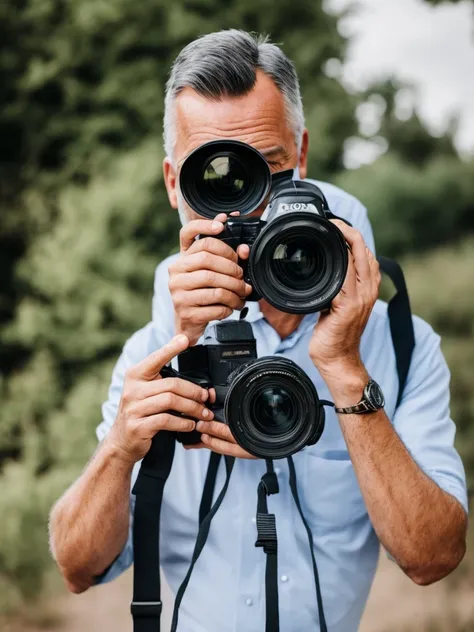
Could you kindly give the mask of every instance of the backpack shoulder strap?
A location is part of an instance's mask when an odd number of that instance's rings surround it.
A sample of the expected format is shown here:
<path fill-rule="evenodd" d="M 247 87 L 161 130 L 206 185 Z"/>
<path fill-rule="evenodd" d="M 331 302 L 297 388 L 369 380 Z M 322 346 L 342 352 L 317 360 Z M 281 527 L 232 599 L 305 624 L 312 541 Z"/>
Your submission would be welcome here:
<path fill-rule="evenodd" d="M 412 356 L 415 345 L 415 339 L 411 308 L 404 275 L 400 265 L 395 261 L 386 257 L 380 256 L 377 257 L 381 270 L 390 277 L 397 291 L 395 295 L 390 301 L 388 305 L 388 313 L 390 328 L 396 359 L 396 363 L 399 385 L 396 407 L 400 404 L 407 379 Z"/>
<path fill-rule="evenodd" d="M 170 473 L 175 451 L 175 432 L 161 431 L 153 438 L 150 450 L 143 460 L 132 493 L 136 495 L 133 531 L 134 569 L 133 598 L 131 609 L 134 625 L 134 632 L 160 632 L 160 620 L 162 607 L 161 596 L 159 546 L 160 524 L 160 515 L 164 486 Z"/>

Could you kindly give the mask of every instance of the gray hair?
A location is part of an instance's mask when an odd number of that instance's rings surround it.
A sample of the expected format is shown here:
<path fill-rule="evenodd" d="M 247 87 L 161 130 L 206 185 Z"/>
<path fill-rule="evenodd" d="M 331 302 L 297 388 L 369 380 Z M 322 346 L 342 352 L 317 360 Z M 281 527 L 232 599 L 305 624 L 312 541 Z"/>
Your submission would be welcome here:
<path fill-rule="evenodd" d="M 278 46 L 270 42 L 268 36 L 257 35 L 234 29 L 230 29 L 205 35 L 193 41 L 182 50 L 174 62 L 166 88 L 164 122 L 164 146 L 167 156 L 172 159 L 176 140 L 175 109 L 175 100 L 181 91 L 187 87 L 194 89 L 197 93 L 211 100 L 218 100 L 224 97 L 236 97 L 245 95 L 251 91 L 256 82 L 256 73 L 259 68 L 273 80 L 283 96 L 287 110 L 288 120 L 293 130 L 297 147 L 299 152 L 304 125 L 304 115 L 298 78 L 294 65 Z"/>

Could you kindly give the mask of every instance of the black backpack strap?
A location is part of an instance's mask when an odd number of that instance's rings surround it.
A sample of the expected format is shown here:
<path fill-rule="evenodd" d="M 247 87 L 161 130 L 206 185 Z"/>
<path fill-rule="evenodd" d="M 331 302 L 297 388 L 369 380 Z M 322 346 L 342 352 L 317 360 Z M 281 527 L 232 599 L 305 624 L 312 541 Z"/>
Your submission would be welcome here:
<path fill-rule="evenodd" d="M 131 606 L 134 632 L 159 632 L 162 606 L 161 595 L 159 545 L 160 527 L 160 513 L 164 486 L 171 470 L 175 449 L 175 432 L 161 431 L 153 438 L 150 450 L 144 458 L 132 492 L 136 496 L 133 531 L 134 569 L 133 598 Z"/>
<path fill-rule="evenodd" d="M 327 626 L 325 618 L 320 583 L 316 560 L 314 552 L 312 532 L 302 510 L 297 488 L 297 484 L 296 473 L 292 457 L 291 456 L 287 458 L 289 469 L 289 481 L 290 487 L 297 509 L 302 521 L 307 534 L 312 562 L 313 572 L 317 603 L 318 607 L 320 632 L 327 632 Z"/>
<path fill-rule="evenodd" d="M 186 575 L 177 592 L 174 608 L 171 628 L 171 632 L 176 632 L 178 620 L 179 607 L 190 579 L 194 567 L 206 543 L 209 532 L 212 519 L 217 512 L 223 501 L 229 485 L 231 475 L 235 460 L 234 457 L 225 456 L 226 473 L 226 477 L 224 485 L 219 495 L 211 509 L 204 518 L 200 525 L 196 541 L 190 566 Z"/>
<path fill-rule="evenodd" d="M 415 343 L 414 330 L 410 303 L 403 271 L 397 262 L 391 259 L 381 256 L 377 258 L 381 270 L 389 276 L 393 283 L 397 291 L 395 295 L 390 301 L 388 305 L 388 314 L 392 339 L 395 351 L 397 372 L 399 383 L 399 388 L 396 406 L 398 407 L 401 401 L 408 374 Z"/>
<path fill-rule="evenodd" d="M 279 632 L 278 568 L 278 562 L 277 558 L 278 548 L 276 525 L 275 515 L 268 512 L 267 496 L 279 493 L 279 486 L 277 477 L 274 471 L 272 459 L 266 459 L 267 471 L 262 477 L 258 487 L 257 513 L 256 517 L 257 535 L 256 547 L 262 547 L 266 557 L 265 587 L 266 609 L 266 619 L 265 632 Z"/>
<path fill-rule="evenodd" d="M 218 469 L 221 459 L 221 454 L 215 452 L 211 452 L 202 495 L 199 511 L 199 524 L 200 526 L 211 509 Z"/>

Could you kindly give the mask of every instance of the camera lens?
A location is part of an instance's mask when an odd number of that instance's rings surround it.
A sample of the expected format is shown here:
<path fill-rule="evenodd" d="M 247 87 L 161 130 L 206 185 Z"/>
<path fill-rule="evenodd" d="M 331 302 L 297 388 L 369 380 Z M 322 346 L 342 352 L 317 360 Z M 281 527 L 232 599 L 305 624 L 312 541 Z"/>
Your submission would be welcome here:
<path fill-rule="evenodd" d="M 260 458 L 283 458 L 295 453 L 305 446 L 317 442 L 324 428 L 324 412 L 320 405 L 315 387 L 306 374 L 292 361 L 286 358 L 268 356 L 248 363 L 234 373 L 224 404 L 224 417 L 238 444 L 248 452 Z"/>
<path fill-rule="evenodd" d="M 263 156 L 251 146 L 241 142 L 232 141 L 212 141 L 201 146 L 192 152 L 183 163 L 180 173 L 180 189 L 187 204 L 198 214 L 211 219 L 221 212 L 229 213 L 240 210 L 241 215 L 246 215 L 259 208 L 269 194 L 271 183 L 271 174 L 267 163 Z"/>
<path fill-rule="evenodd" d="M 275 219 L 260 233 L 251 251 L 249 266 L 251 282 L 257 292 L 279 310 L 290 313 L 311 313 L 325 309 L 339 292 L 344 282 L 348 263 L 347 246 L 340 230 L 323 217 L 309 212 L 293 212 Z"/>
<path fill-rule="evenodd" d="M 313 244 L 308 238 L 299 238 L 291 235 L 286 238 L 281 239 L 272 252 L 270 262 L 272 276 L 283 280 L 286 285 L 290 285 L 299 290 L 307 290 L 313 288 L 324 277 L 325 271 L 325 259 L 320 249 L 315 249 Z"/>
<path fill-rule="evenodd" d="M 198 183 L 202 190 L 202 192 L 214 197 L 219 197 L 231 199 L 240 194 L 247 185 L 245 180 L 248 176 L 244 166 L 235 156 L 222 156 L 212 157 L 204 167 L 202 180 Z"/>
<path fill-rule="evenodd" d="M 296 417 L 297 407 L 291 394 L 285 389 L 280 386 L 273 386 L 262 390 L 255 398 L 253 402 L 253 415 L 257 429 L 264 433 L 266 432 L 275 437 L 282 432 L 287 432 L 297 421 Z"/>

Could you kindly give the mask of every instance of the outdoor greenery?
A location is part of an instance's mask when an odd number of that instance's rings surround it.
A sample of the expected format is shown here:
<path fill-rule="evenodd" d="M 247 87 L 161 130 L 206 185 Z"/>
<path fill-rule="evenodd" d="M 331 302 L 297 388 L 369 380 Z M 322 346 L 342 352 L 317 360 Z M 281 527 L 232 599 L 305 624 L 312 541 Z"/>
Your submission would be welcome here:
<path fill-rule="evenodd" d="M 49 561 L 46 524 L 50 506 L 86 463 L 96 445 L 95 430 L 114 363 L 126 338 L 150 319 L 153 272 L 158 262 L 177 247 L 178 215 L 168 207 L 161 175 L 163 94 L 169 66 L 180 49 L 199 34 L 230 27 L 269 32 L 296 64 L 301 79 L 307 122 L 311 136 L 310 175 L 338 184 L 359 197 L 368 207 L 379 253 L 404 257 L 414 310 L 429 320 L 444 337 L 444 347 L 453 375 L 453 413 L 459 424 L 458 446 L 474 479 L 474 298 L 472 292 L 474 261 L 474 160 L 460 160 L 453 143 L 455 122 L 440 139 L 430 135 L 415 112 L 403 123 L 395 115 L 395 95 L 401 87 L 391 80 L 373 87 L 365 94 L 348 94 L 337 79 L 324 74 L 327 60 L 344 60 L 346 42 L 337 30 L 337 16 L 326 13 L 320 0 L 280 0 L 140 0 L 4 0 L 0 5 L 0 484 L 0 611 L 15 607 L 39 593 Z M 372 140 L 386 142 L 389 150 L 373 164 L 351 171 L 343 171 L 344 142 L 359 135 L 355 108 L 374 99 L 381 107 L 381 123 Z"/>

